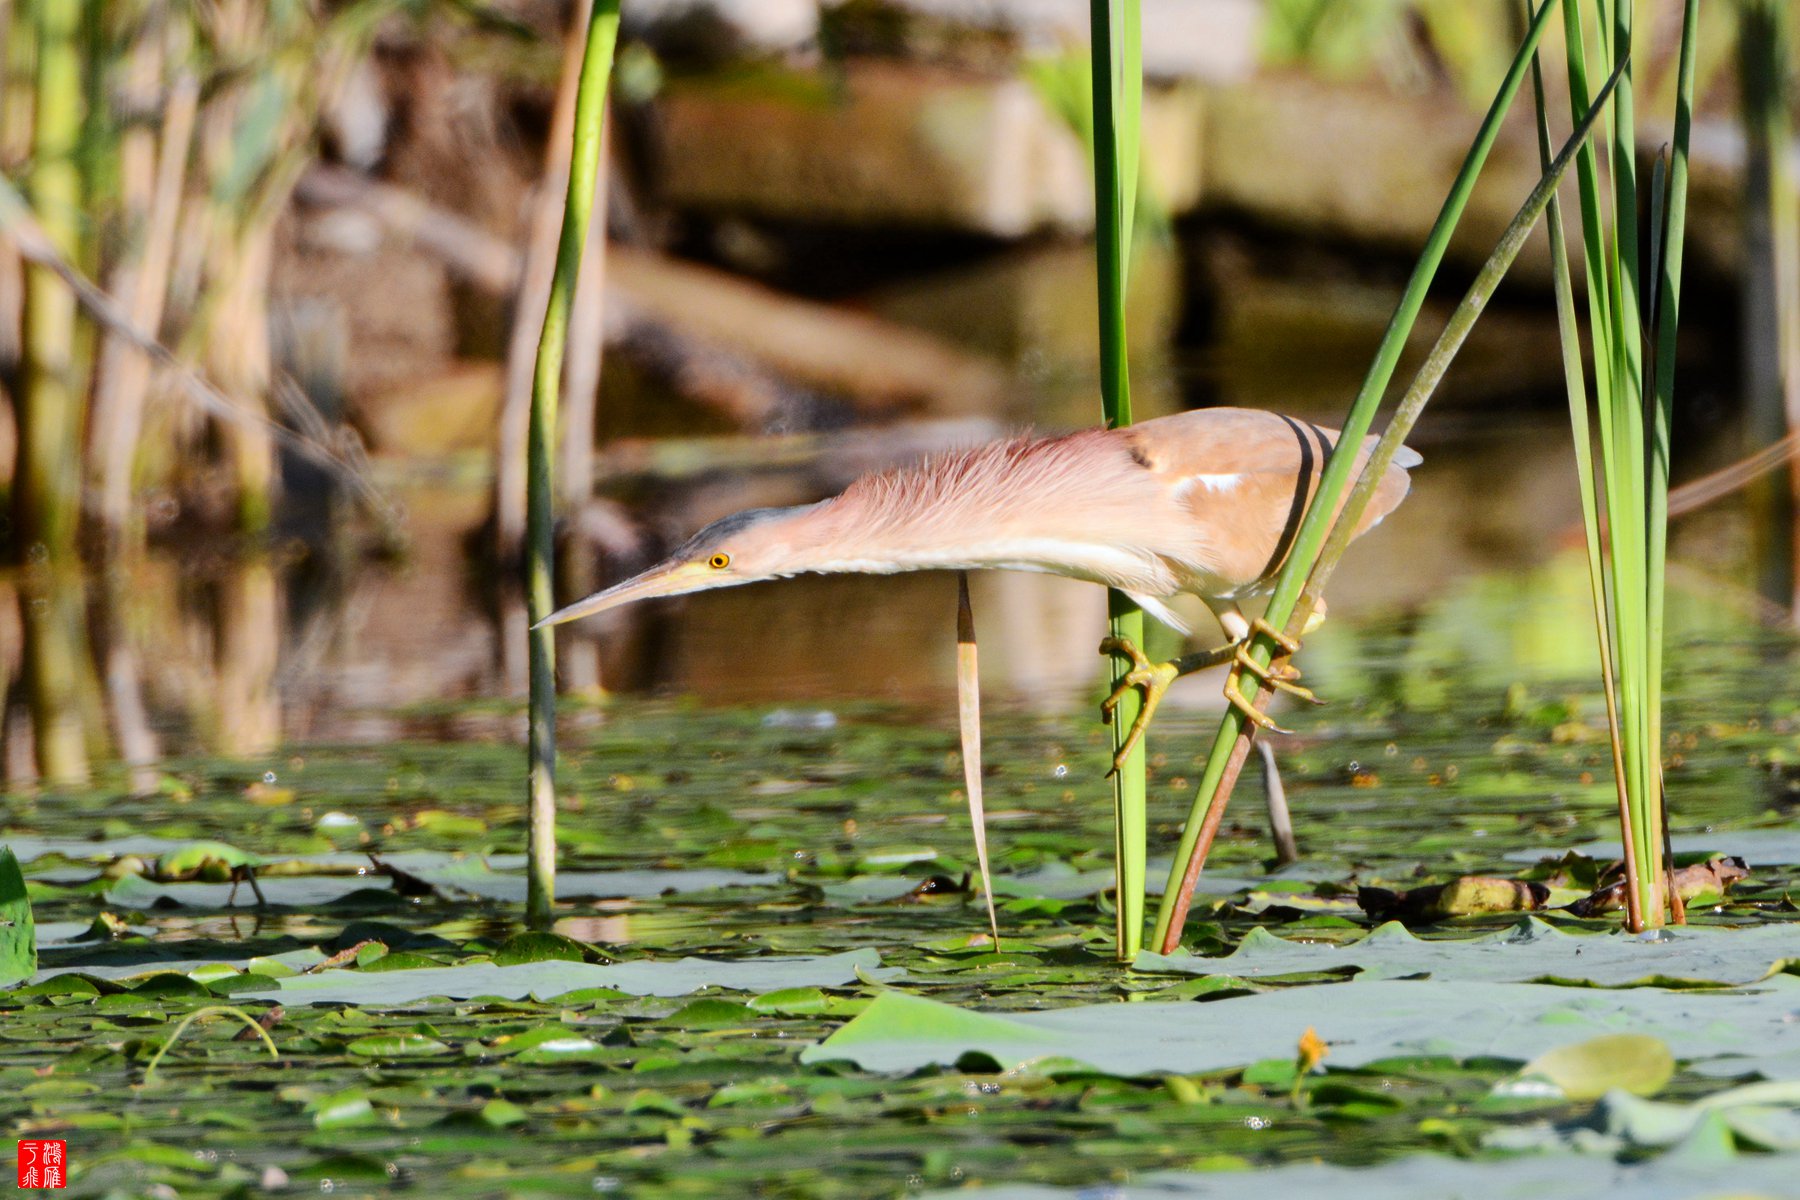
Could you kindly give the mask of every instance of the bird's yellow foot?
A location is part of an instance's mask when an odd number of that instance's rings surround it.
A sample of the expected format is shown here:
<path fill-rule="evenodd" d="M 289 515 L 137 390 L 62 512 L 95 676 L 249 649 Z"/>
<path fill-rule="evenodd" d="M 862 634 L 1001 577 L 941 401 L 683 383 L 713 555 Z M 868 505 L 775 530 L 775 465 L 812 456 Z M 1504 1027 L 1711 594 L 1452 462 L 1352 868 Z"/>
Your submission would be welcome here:
<path fill-rule="evenodd" d="M 1278 630 L 1259 617 L 1252 622 L 1250 635 L 1234 647 L 1232 657 L 1233 667 L 1226 680 L 1224 691 L 1228 702 L 1258 727 L 1274 732 L 1290 733 L 1242 695 L 1239 686 L 1239 673 L 1247 673 L 1272 689 L 1286 693 L 1312 704 L 1324 704 L 1311 690 L 1296 683 L 1301 674 L 1298 669 L 1279 661 L 1265 667 L 1255 661 L 1248 653 L 1248 644 L 1257 633 L 1268 637 L 1279 649 L 1281 659 L 1298 651 L 1300 642 Z"/>
<path fill-rule="evenodd" d="M 1133 665 L 1101 705 L 1102 723 L 1111 724 L 1120 701 L 1134 688 L 1143 691 L 1143 703 L 1115 754 L 1110 774 L 1118 772 L 1141 741 L 1154 714 L 1170 684 L 1182 675 L 1230 660 L 1238 648 L 1235 644 L 1169 661 L 1153 664 L 1130 639 L 1108 637 L 1101 642 L 1099 650 L 1102 655 L 1117 655 L 1129 659 Z"/>

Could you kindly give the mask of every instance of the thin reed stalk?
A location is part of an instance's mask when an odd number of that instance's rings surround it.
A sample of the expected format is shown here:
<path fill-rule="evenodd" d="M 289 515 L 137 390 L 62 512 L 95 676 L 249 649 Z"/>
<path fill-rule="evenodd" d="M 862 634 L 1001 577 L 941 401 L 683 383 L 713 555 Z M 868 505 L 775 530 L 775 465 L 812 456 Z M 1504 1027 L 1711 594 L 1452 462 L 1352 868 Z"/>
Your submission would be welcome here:
<path fill-rule="evenodd" d="M 1297 625 L 1292 623 L 1315 563 L 1319 561 L 1351 475 L 1363 439 L 1369 430 L 1448 245 L 1550 17 L 1553 3 L 1546 5 L 1531 22 L 1442 207 L 1350 411 L 1276 583 L 1264 617 L 1272 627 L 1297 629 L 1312 606 L 1308 604 Z M 1210 843 L 1220 824 L 1229 793 L 1248 756 L 1253 729 L 1235 705 L 1227 709 L 1210 750 L 1158 912 L 1152 944 L 1167 953 L 1178 945 L 1193 887 Z M 1259 633 L 1248 650 L 1255 661 L 1265 666 L 1273 660 L 1274 642 Z M 1258 692 L 1254 678 L 1244 675 L 1243 693 L 1248 700 Z"/>
<path fill-rule="evenodd" d="M 1092 113 L 1102 405 L 1105 423 L 1110 429 L 1132 424 L 1126 320 L 1126 300 L 1140 156 L 1139 125 L 1142 99 L 1141 18 L 1138 0 L 1091 0 Z M 1122 766 L 1111 774 L 1115 806 L 1115 859 L 1117 870 L 1116 950 L 1121 962 L 1136 958 L 1143 936 L 1147 833 L 1145 768 L 1147 739 L 1142 739 Z M 1108 591 L 1110 636 L 1142 645 L 1145 624 L 1141 610 L 1121 592 Z M 1133 690 L 1125 692 L 1111 720 L 1115 755 L 1140 711 L 1141 697 Z M 1118 688 L 1131 664 L 1115 656 L 1111 684 Z"/>
<path fill-rule="evenodd" d="M 576 99 L 569 176 L 558 251 L 535 362 L 527 459 L 526 585 L 529 621 L 535 626 L 554 610 L 554 453 L 558 404 L 570 315 L 598 179 L 606 101 L 619 21 L 619 0 L 593 0 Z M 534 928 L 547 928 L 551 924 L 555 873 L 555 652 L 553 628 L 534 628 L 528 633 L 530 657 L 527 922 Z"/>

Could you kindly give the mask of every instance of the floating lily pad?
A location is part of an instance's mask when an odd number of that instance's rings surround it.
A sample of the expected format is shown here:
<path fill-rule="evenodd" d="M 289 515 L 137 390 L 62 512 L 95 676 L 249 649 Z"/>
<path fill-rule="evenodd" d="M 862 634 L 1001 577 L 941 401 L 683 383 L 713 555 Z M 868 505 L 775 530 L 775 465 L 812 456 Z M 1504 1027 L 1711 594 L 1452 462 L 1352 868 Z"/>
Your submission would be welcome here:
<path fill-rule="evenodd" d="M 556 882 L 557 897 L 563 900 L 582 898 L 648 898 L 670 893 L 689 893 L 723 888 L 764 885 L 783 882 L 783 876 L 720 868 L 699 868 L 678 870 L 558 871 Z M 403 856 L 383 859 L 434 885 L 454 887 L 489 899 L 518 903 L 526 899 L 526 876 L 493 870 L 493 861 L 470 860 L 436 867 L 410 867 Z"/>
<path fill-rule="evenodd" d="M 375 1008 L 412 1005 L 431 998 L 467 999 L 479 996 L 548 999 L 581 989 L 608 988 L 634 995 L 680 996 L 711 986 L 758 993 L 803 986 L 840 986 L 855 982 L 859 976 L 890 980 L 903 972 L 879 966 L 879 953 L 868 948 L 826 956 L 767 957 L 724 961 L 689 957 L 676 960 L 649 960 L 603 966 L 556 960 L 499 967 L 491 963 L 377 972 L 333 970 L 281 979 L 275 988 L 237 993 L 242 997 L 278 999 L 286 1003 L 343 1003 Z"/>
<path fill-rule="evenodd" d="M 10 848 L 0 848 L 0 986 L 9 986 L 30 977 L 37 968 L 37 939 L 32 907 L 17 857 Z"/>
<path fill-rule="evenodd" d="M 1536 918 L 1525 918 L 1514 928 L 1473 938 L 1419 939 L 1397 922 L 1385 923 L 1360 940 L 1344 944 L 1288 940 L 1260 928 L 1252 930 L 1229 956 L 1211 958 L 1143 952 L 1134 963 L 1137 970 L 1252 978 L 1355 968 L 1359 980 L 1374 980 L 1426 975 L 1439 980 L 1526 982 L 1550 978 L 1616 986 L 1659 979 L 1738 986 L 1765 978 L 1791 956 L 1800 957 L 1800 928 L 1772 925 L 1743 929 L 1697 927 L 1671 928 L 1651 940 L 1623 932 L 1595 934 L 1566 933 Z"/>
<path fill-rule="evenodd" d="M 952 1065 L 972 1053 L 1010 1069 L 1042 1060 L 1071 1060 L 1103 1073 L 1125 1076 L 1222 1070 L 1266 1059 L 1290 1059 L 1299 1036 L 1310 1027 L 1328 1044 L 1333 1066 L 1357 1066 L 1401 1055 L 1529 1060 L 1565 1044 L 1612 1033 L 1635 1032 L 1661 1037 L 1680 1059 L 1703 1059 L 1718 1072 L 1761 1072 L 1769 1077 L 1800 1078 L 1800 980 L 1777 976 L 1766 988 L 1749 992 L 1572 989 L 1545 985 L 1423 981 L 1392 981 L 1287 989 L 1202 1003 L 1114 1003 L 1018 1014 L 987 1014 L 897 992 L 884 992 L 864 1012 L 801 1055 L 804 1062 L 849 1060 L 871 1071 L 908 1071 L 935 1064 Z"/>
<path fill-rule="evenodd" d="M 1116 884 L 1113 870 L 1078 871 L 1061 862 L 1053 862 L 1023 874 L 995 876 L 994 884 L 996 895 L 1033 898 L 1082 899 L 1107 891 Z M 1195 894 L 1222 897 L 1249 890 L 1256 886 L 1255 881 L 1203 872 L 1195 884 Z M 1146 868 L 1146 894 L 1162 895 L 1171 863 L 1165 859 L 1151 861 Z"/>
<path fill-rule="evenodd" d="M 76 974 L 117 981 L 127 980 L 157 974 L 173 974 L 210 979 L 241 972 L 273 977 L 298 972 L 323 960 L 325 955 L 315 948 L 308 947 L 272 955 L 236 960 L 156 957 L 179 949 L 180 943 L 151 944 L 100 948 L 103 956 L 100 961 L 55 966 L 38 971 L 31 981 L 36 983 L 65 974 Z"/>
<path fill-rule="evenodd" d="M 188 907 L 203 908 L 246 907 L 256 905 L 256 895 L 247 882 L 239 884 L 196 882 L 157 883 L 135 876 L 125 876 L 111 884 L 105 894 L 106 903 L 122 908 L 146 909 L 164 900 Z M 355 892 L 370 889 L 389 890 L 389 880 L 373 872 L 367 876 L 339 875 L 258 876 L 258 884 L 268 904 L 298 907 L 332 904 Z"/>
<path fill-rule="evenodd" d="M 1334 1200 L 1443 1200 L 1447 1197 L 1479 1197 L 1483 1200 L 1618 1200 L 1694 1200 L 1716 1197 L 1750 1200 L 1790 1196 L 1799 1162 L 1795 1156 L 1744 1156 L 1725 1164 L 1661 1159 L 1629 1167 L 1604 1158 L 1550 1154 L 1476 1160 L 1420 1155 L 1373 1167 L 1347 1167 L 1310 1163 L 1258 1169 L 1252 1177 L 1240 1171 L 1146 1174 L 1125 1185 L 1076 1188 L 1018 1185 L 927 1193 L 931 1200 L 1159 1200 L 1241 1200 L 1246 1192 L 1273 1197 L 1330 1197 Z"/>
<path fill-rule="evenodd" d="M 1589 1153 L 1614 1154 L 1680 1146 L 1703 1134 L 1709 1124 L 1721 1127 L 1732 1140 L 1768 1151 L 1800 1151 L 1800 1081 L 1759 1083 L 1728 1089 L 1689 1103 L 1648 1100 L 1620 1089 L 1605 1093 L 1590 1119 L 1574 1126 L 1554 1127 L 1547 1124 L 1507 1127 L 1492 1131 L 1483 1139 L 1484 1145 L 1503 1150 L 1577 1149 Z"/>
<path fill-rule="evenodd" d="M 1783 866 L 1800 864 L 1800 830 L 1789 828 L 1758 828 L 1742 830 L 1721 830 L 1698 834 L 1677 835 L 1672 838 L 1673 850 L 1679 854 L 1716 852 L 1740 856 L 1753 866 Z M 1622 844 L 1617 841 L 1593 841 L 1569 848 L 1540 851 L 1515 851 L 1506 856 L 1510 861 L 1533 862 L 1546 858 L 1556 858 L 1569 851 L 1599 860 L 1612 860 L 1622 857 Z"/>
<path fill-rule="evenodd" d="M 14 835 L 4 838 L 22 863 L 54 854 L 78 861 L 108 861 L 126 855 L 136 855 L 151 858 L 180 849 L 189 843 L 185 840 L 149 835 L 136 835 L 98 840 L 20 835 Z"/>
<path fill-rule="evenodd" d="M 1666 1085 L 1675 1071 L 1675 1063 L 1667 1045 L 1659 1039 L 1640 1034 L 1626 1033 L 1608 1035 L 1559 1047 L 1537 1057 L 1523 1067 L 1523 1076 L 1549 1081 L 1566 1097 L 1576 1100 L 1593 1100 L 1615 1089 L 1636 1096 L 1652 1096 Z"/>

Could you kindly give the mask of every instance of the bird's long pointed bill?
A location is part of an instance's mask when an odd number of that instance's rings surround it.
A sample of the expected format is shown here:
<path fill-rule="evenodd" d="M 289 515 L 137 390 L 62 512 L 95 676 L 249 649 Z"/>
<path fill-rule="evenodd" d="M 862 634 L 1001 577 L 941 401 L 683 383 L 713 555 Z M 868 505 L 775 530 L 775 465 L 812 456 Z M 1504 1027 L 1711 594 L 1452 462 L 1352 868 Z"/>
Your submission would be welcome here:
<path fill-rule="evenodd" d="M 660 564 L 640 574 L 555 611 L 531 627 L 537 629 L 565 623 L 594 615 L 638 601 L 683 594 L 719 584 L 698 573 L 688 564 Z"/>

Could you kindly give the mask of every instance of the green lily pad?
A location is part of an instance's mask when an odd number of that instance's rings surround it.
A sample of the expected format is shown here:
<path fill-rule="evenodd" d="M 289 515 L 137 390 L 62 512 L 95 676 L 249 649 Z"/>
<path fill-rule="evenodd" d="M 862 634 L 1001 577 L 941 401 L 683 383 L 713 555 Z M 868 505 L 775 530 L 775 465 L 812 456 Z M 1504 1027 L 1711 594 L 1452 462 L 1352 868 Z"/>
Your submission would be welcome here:
<path fill-rule="evenodd" d="M 105 892 L 105 901 L 114 907 L 144 910 L 163 900 L 194 908 L 250 907 L 256 904 L 256 895 L 247 882 L 236 884 L 198 881 L 162 883 L 131 875 L 112 881 Z M 258 877 L 258 884 L 269 905 L 308 907 L 332 904 L 355 892 L 373 888 L 387 890 L 389 881 L 379 876 L 317 875 Z"/>
<path fill-rule="evenodd" d="M 648 898 L 670 893 L 691 893 L 731 887 L 760 886 L 782 882 L 782 876 L 722 868 L 698 868 L 673 870 L 558 871 L 556 891 L 559 899 Z M 468 859 L 440 865 L 409 866 L 407 856 L 387 856 L 383 860 L 436 886 L 452 887 L 493 900 L 522 903 L 526 894 L 526 878 L 523 873 L 510 873 L 496 868 L 510 860 L 492 855 L 485 861 Z"/>
<path fill-rule="evenodd" d="M 324 960 L 325 954 L 313 947 L 239 960 L 161 958 L 157 955 L 179 950 L 180 944 L 154 943 L 100 948 L 89 961 L 44 968 L 31 978 L 34 984 L 65 974 L 76 974 L 117 981 L 125 981 L 156 974 L 176 974 L 199 978 L 218 978 L 236 971 L 272 977 L 292 975 Z"/>
<path fill-rule="evenodd" d="M 530 930 L 513 935 L 494 951 L 493 960 L 496 965 L 503 966 L 551 961 L 585 962 L 586 948 L 580 943 L 567 937 L 547 931 Z"/>
<path fill-rule="evenodd" d="M 383 1059 L 431 1056 L 450 1052 L 451 1047 L 435 1038 L 416 1033 L 400 1033 L 389 1035 L 377 1035 L 354 1040 L 345 1047 L 348 1053 L 361 1057 Z"/>
<path fill-rule="evenodd" d="M 155 875 L 159 880 L 170 881 L 197 879 L 213 882 L 228 880 L 232 870 L 245 867 L 253 868 L 262 865 L 263 860 L 227 843 L 215 841 L 188 842 L 160 854 L 155 861 Z"/>
<path fill-rule="evenodd" d="M 504 966 L 482 963 L 372 973 L 348 970 L 334 970 L 276 980 L 276 988 L 239 993 L 243 997 L 276 999 L 288 1003 L 338 1003 L 380 1008 L 413 1005 L 434 997 L 465 999 L 481 996 L 548 999 L 581 989 L 610 988 L 633 995 L 679 996 L 710 986 L 755 992 L 806 986 L 842 986 L 862 977 L 889 980 L 902 972 L 879 966 L 879 953 L 866 949 L 825 956 L 768 957 L 725 961 L 696 958 L 639 961 L 602 966 L 576 962 L 550 961 Z"/>
<path fill-rule="evenodd" d="M 1333 1200 L 1443 1200 L 1447 1197 L 1479 1197 L 1483 1200 L 1617 1200 L 1697 1200 L 1729 1197 L 1733 1200 L 1755 1200 L 1791 1196 L 1797 1162 L 1794 1156 L 1740 1156 L 1729 1163 L 1672 1161 L 1669 1157 L 1625 1167 L 1606 1157 L 1544 1154 L 1495 1159 L 1468 1160 L 1421 1154 L 1377 1166 L 1349 1167 L 1312 1163 L 1259 1168 L 1252 1177 L 1240 1171 L 1146 1173 L 1127 1185 L 1090 1188 L 1015 1185 L 926 1193 L 926 1200 L 1143 1200 L 1241 1200 L 1247 1191 L 1270 1197 L 1329 1197 Z"/>
<path fill-rule="evenodd" d="M 1742 830 L 1716 830 L 1701 834 L 1676 835 L 1671 839 L 1673 850 L 1678 854 L 1717 852 L 1740 856 L 1753 866 L 1788 866 L 1800 864 L 1800 830 L 1789 828 L 1758 828 Z M 1621 842 L 1600 840 L 1584 843 L 1564 850 L 1518 851 L 1505 856 L 1512 861 L 1532 862 L 1545 858 L 1556 858 L 1569 851 L 1599 860 L 1612 860 L 1622 857 Z"/>
<path fill-rule="evenodd" d="M 1124 1076 L 1221 1070 L 1267 1059 L 1291 1058 L 1300 1035 L 1310 1027 L 1328 1044 L 1333 1066 L 1358 1066 L 1398 1056 L 1529 1060 L 1573 1041 L 1614 1033 L 1645 1033 L 1664 1038 L 1675 1055 L 1723 1073 L 1759 1071 L 1769 1077 L 1800 1078 L 1800 981 L 1783 976 L 1754 992 L 1571 989 L 1545 985 L 1423 981 L 1393 981 L 1292 988 L 1204 1003 L 1112 1003 L 1006 1015 L 989 1014 L 886 991 L 861 1014 L 801 1055 L 803 1063 L 849 1060 L 870 1071 L 908 1071 L 931 1065 L 953 1065 L 975 1053 L 1010 1069 L 1045 1060 L 1072 1060 L 1099 1072 Z"/>
<path fill-rule="evenodd" d="M 1513 928 L 1473 938 L 1421 940 L 1397 922 L 1385 923 L 1360 940 L 1344 944 L 1286 940 L 1257 927 L 1230 955 L 1214 958 L 1141 952 L 1134 966 L 1139 970 L 1252 978 L 1356 968 L 1358 979 L 1373 980 L 1425 975 L 1441 980 L 1525 982 L 1542 979 L 1573 980 L 1609 986 L 1677 979 L 1699 983 L 1738 985 L 1762 980 L 1792 956 L 1800 956 L 1800 932 L 1781 924 L 1734 930 L 1695 926 L 1668 929 L 1652 939 L 1626 933 L 1584 934 L 1564 932 L 1530 916 Z"/>
<path fill-rule="evenodd" d="M 0 848 L 0 986 L 10 986 L 32 977 L 37 969 L 37 940 L 32 907 L 18 860 L 11 848 Z"/>
<path fill-rule="evenodd" d="M 1607 1093 L 1598 1121 L 1607 1132 L 1634 1146 L 1672 1146 L 1688 1139 L 1708 1116 L 1716 1113 L 1733 1133 L 1764 1150 L 1800 1151 L 1800 1081 L 1758 1083 L 1721 1092 L 1692 1103 L 1681 1104 L 1652 1101 L 1622 1091 Z"/>

